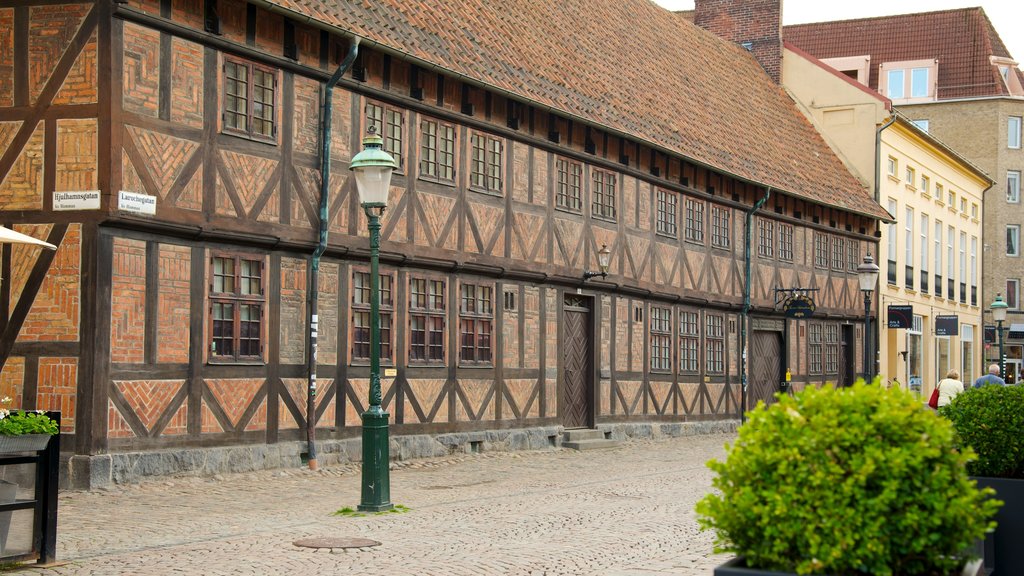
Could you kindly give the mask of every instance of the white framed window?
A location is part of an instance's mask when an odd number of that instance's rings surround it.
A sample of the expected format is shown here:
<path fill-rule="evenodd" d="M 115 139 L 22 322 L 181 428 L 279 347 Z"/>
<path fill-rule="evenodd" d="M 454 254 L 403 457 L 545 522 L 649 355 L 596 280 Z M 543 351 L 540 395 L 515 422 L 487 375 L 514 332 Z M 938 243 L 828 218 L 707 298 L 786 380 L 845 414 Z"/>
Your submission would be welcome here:
<path fill-rule="evenodd" d="M 892 156 L 888 156 L 888 162 L 887 167 L 888 175 L 895 178 L 898 178 L 897 171 L 898 173 L 898 160 Z"/>
<path fill-rule="evenodd" d="M 967 282 L 967 275 L 966 264 L 967 236 L 965 232 L 960 232 L 960 247 L 959 251 L 960 265 L 960 274 L 959 279 L 962 286 Z M 961 294 L 961 300 L 963 300 L 963 294 Z"/>
<path fill-rule="evenodd" d="M 929 239 L 930 225 L 929 216 L 926 214 L 921 214 L 920 241 L 921 250 L 920 251 L 920 257 L 921 269 L 923 276 L 923 280 L 927 283 L 927 276 L 929 261 Z"/>
<path fill-rule="evenodd" d="M 925 193 L 930 193 L 930 178 L 925 175 L 921 175 L 920 186 L 921 190 Z"/>
<path fill-rule="evenodd" d="M 956 197 L 955 193 L 951 189 L 948 193 L 947 202 L 949 208 L 954 209 L 956 208 Z"/>
<path fill-rule="evenodd" d="M 908 351 L 906 368 L 909 376 L 908 383 L 919 391 L 923 374 L 923 317 L 919 315 L 914 315 L 911 328 L 906 331 L 906 350 Z"/>
<path fill-rule="evenodd" d="M 887 85 L 886 96 L 891 99 L 901 99 L 905 98 L 905 71 L 901 69 L 896 70 L 889 70 L 886 76 L 887 80 Z"/>
<path fill-rule="evenodd" d="M 961 197 L 960 202 L 960 212 L 966 214 L 968 209 L 968 202 L 966 198 Z"/>
<path fill-rule="evenodd" d="M 954 257 L 955 249 L 955 228 L 950 224 L 947 229 L 947 272 L 948 278 L 951 282 L 955 277 L 955 261 Z M 947 296 L 949 298 L 953 298 L 952 290 Z"/>
<path fill-rule="evenodd" d="M 897 256 L 898 252 L 897 239 L 898 233 L 897 224 L 895 221 L 898 208 L 896 199 L 888 198 L 888 212 L 893 215 L 894 221 L 887 225 L 888 242 L 887 253 L 888 260 L 887 267 L 887 283 L 895 285 L 897 282 Z"/>
<path fill-rule="evenodd" d="M 907 275 L 906 282 L 908 289 L 913 287 L 912 269 L 914 262 L 913 250 L 914 244 L 914 219 L 915 217 L 913 208 L 907 207 L 905 211 L 905 266 L 907 269 Z"/>
<path fill-rule="evenodd" d="M 936 200 L 940 202 L 943 200 L 944 188 L 942 184 L 937 182 L 935 185 L 935 196 Z"/>
<path fill-rule="evenodd" d="M 971 208 L 971 218 L 973 219 L 977 219 L 978 217 L 978 212 L 979 208 L 977 203 L 972 203 Z"/>
<path fill-rule="evenodd" d="M 933 245 L 934 257 L 934 271 L 937 277 L 942 275 L 942 239 L 943 223 L 936 219 L 934 229 Z M 941 294 L 942 286 L 938 284 L 939 280 L 937 278 L 936 283 L 935 290 L 937 294 Z"/>
<path fill-rule="evenodd" d="M 1020 256 L 1020 225 L 1007 225 L 1006 230 L 1006 256 Z"/>
<path fill-rule="evenodd" d="M 934 99 L 936 92 L 936 80 L 938 63 L 934 58 L 908 61 L 888 62 L 881 64 L 879 74 L 879 91 L 894 101 L 918 101 Z"/>
<path fill-rule="evenodd" d="M 911 71 L 911 87 L 910 94 L 911 98 L 923 98 L 928 96 L 929 90 L 929 68 L 913 68 Z"/>
<path fill-rule="evenodd" d="M 1015 149 L 1021 148 L 1021 131 L 1022 117 L 1016 116 L 1010 116 L 1008 119 L 1008 148 Z"/>
<path fill-rule="evenodd" d="M 1007 198 L 1007 202 L 1016 204 L 1020 202 L 1020 181 L 1021 175 L 1020 171 L 1011 170 L 1007 172 L 1007 185 L 1006 190 Z"/>
<path fill-rule="evenodd" d="M 916 182 L 916 171 L 913 167 L 907 166 L 905 169 L 905 178 L 907 186 L 914 187 Z"/>

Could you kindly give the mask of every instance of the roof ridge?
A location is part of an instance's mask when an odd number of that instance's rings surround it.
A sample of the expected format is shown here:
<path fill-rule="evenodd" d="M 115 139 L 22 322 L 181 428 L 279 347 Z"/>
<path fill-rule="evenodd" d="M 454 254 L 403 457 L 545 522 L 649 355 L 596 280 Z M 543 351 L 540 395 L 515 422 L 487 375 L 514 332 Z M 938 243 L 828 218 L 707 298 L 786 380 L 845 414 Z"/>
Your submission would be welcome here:
<path fill-rule="evenodd" d="M 917 16 L 928 16 L 949 13 L 958 12 L 981 11 L 984 15 L 984 9 L 980 6 L 974 6 L 972 7 L 967 7 L 921 12 L 909 12 L 896 14 L 847 19 L 837 20 L 827 20 L 812 22 L 793 24 L 785 24 L 782 28 L 793 28 L 826 24 L 851 23 L 887 19 L 903 18 Z"/>

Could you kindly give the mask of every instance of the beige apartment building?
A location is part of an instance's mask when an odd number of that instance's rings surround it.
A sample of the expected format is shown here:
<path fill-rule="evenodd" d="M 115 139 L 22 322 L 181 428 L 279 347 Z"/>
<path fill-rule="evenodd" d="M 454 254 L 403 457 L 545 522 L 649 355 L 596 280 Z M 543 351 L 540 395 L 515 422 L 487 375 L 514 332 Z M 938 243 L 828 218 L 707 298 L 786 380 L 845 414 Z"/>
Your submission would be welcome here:
<path fill-rule="evenodd" d="M 782 84 L 833 149 L 894 219 L 882 226 L 880 248 L 876 260 L 881 269 L 879 293 L 873 294 L 872 305 L 883 322 L 877 331 L 877 373 L 926 394 L 950 368 L 960 371 L 966 381 L 979 376 L 982 364 L 982 306 L 979 289 L 981 275 L 982 201 L 985 190 L 994 183 L 982 170 L 892 108 L 891 100 L 790 44 L 784 44 Z M 907 328 L 888 328 L 889 306 L 903 307 Z"/>
<path fill-rule="evenodd" d="M 1024 116 L 1024 76 L 981 7 L 791 26 L 784 27 L 784 39 L 889 99 L 900 112 L 992 177 L 997 183 L 985 195 L 982 210 L 985 224 L 979 241 L 978 256 L 984 263 L 978 302 L 989 326 L 993 324 L 989 306 L 997 294 L 1005 297 L 1009 307 L 1005 334 L 1006 380 L 1019 381 L 1024 367 L 1024 305 L 1021 301 L 1021 284 L 1024 279 L 1024 257 L 1021 252 L 1021 229 L 1024 224 L 1024 209 L 1021 202 L 1021 183 L 1024 170 L 1024 149 L 1022 145 L 1022 120 Z M 985 350 L 988 363 L 998 361 L 998 351 L 994 330 L 988 330 L 988 344 L 981 350 L 979 335 L 975 333 L 976 353 Z M 946 198 L 945 210 L 956 209 L 957 220 L 965 215 L 971 221 L 972 201 L 958 196 L 953 207 Z M 968 260 L 971 239 L 968 231 Z M 959 259 L 959 244 L 954 252 Z"/>

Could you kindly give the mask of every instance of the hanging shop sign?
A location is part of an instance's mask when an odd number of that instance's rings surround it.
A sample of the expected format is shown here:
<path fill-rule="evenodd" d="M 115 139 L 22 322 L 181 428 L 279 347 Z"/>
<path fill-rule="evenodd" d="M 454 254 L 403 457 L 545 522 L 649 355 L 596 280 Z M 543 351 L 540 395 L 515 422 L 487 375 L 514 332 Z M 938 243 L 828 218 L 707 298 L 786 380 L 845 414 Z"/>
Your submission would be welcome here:
<path fill-rule="evenodd" d="M 956 336 L 959 334 L 958 327 L 959 329 L 958 315 L 937 315 L 935 321 L 935 336 Z"/>
<path fill-rule="evenodd" d="M 910 305 L 888 305 L 888 328 L 909 329 L 912 327 L 913 315 L 913 307 Z"/>
<path fill-rule="evenodd" d="M 803 294 L 798 294 L 789 298 L 785 301 L 783 309 L 786 316 L 790 318 L 802 319 L 811 317 L 816 309 L 816 305 L 814 301 L 810 296 Z"/>

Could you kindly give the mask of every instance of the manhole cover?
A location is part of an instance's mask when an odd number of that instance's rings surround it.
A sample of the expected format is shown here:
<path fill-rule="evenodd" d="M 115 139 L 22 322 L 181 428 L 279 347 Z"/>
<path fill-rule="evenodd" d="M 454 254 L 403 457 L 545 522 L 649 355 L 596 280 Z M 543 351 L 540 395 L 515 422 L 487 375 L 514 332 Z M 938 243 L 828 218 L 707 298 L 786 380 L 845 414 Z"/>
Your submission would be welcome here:
<path fill-rule="evenodd" d="M 329 548 L 333 549 L 362 548 L 380 546 L 381 542 L 363 538 L 313 537 L 298 540 L 292 543 L 296 546 L 312 548 Z"/>

